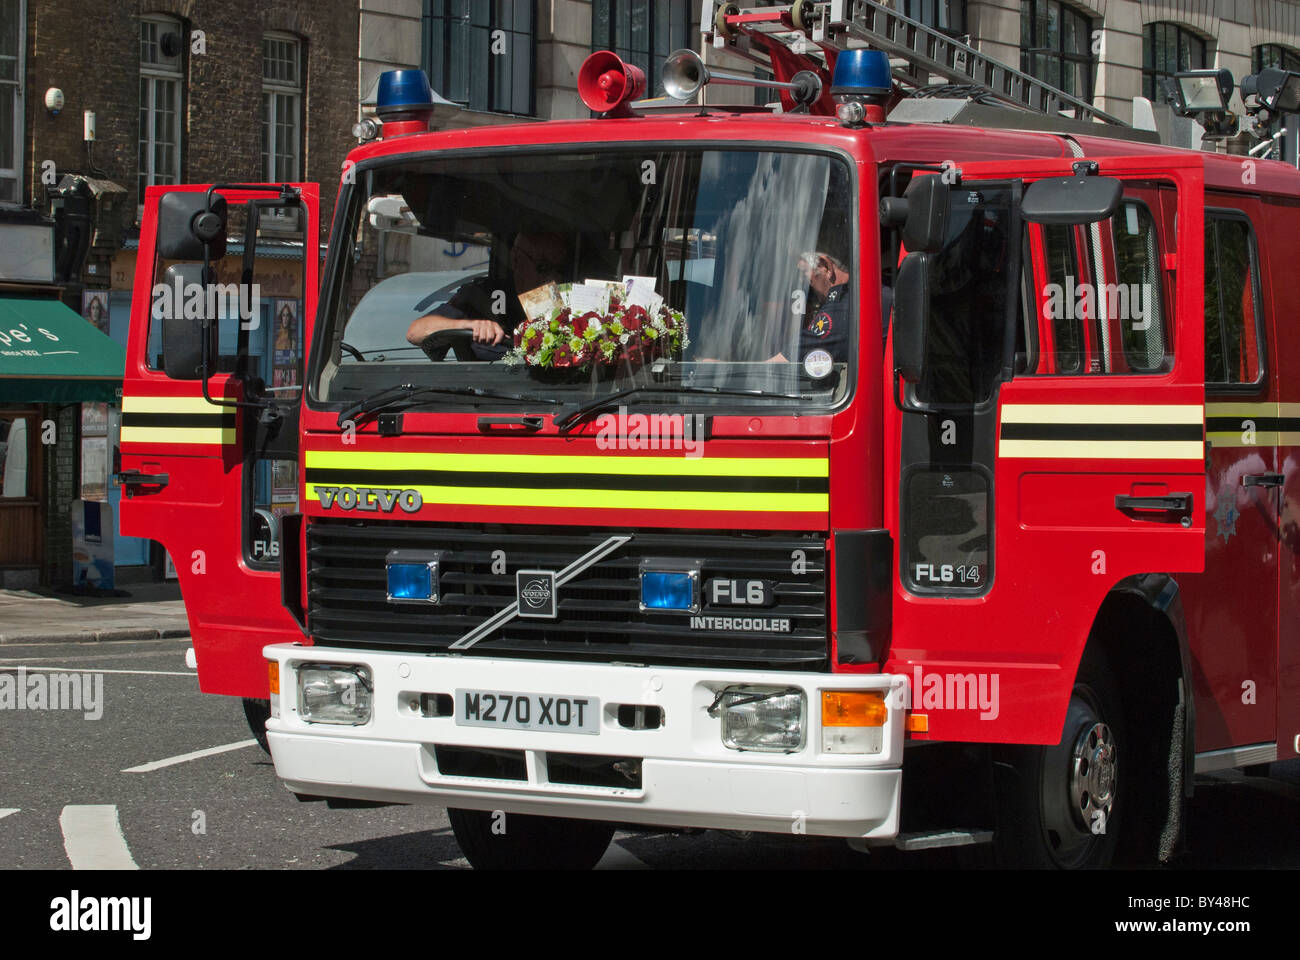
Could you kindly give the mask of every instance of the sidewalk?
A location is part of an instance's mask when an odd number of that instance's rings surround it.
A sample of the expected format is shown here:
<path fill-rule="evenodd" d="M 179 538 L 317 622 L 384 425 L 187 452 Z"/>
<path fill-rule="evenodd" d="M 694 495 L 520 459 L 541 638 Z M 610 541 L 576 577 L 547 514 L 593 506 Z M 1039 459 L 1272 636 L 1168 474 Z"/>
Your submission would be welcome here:
<path fill-rule="evenodd" d="M 151 639 L 189 636 L 189 625 L 178 585 L 174 583 L 140 583 L 124 587 L 125 596 L 96 597 L 51 591 L 0 590 L 0 645 L 51 642 L 83 642 Z"/>

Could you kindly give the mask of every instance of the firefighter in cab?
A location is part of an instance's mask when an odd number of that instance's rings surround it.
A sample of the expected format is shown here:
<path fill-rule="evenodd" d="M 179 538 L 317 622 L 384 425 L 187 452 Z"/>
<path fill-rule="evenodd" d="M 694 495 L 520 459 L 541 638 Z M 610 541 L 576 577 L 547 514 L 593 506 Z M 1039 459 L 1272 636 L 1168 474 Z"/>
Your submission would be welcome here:
<path fill-rule="evenodd" d="M 800 255 L 798 266 L 811 291 L 809 306 L 804 314 L 799 339 L 799 362 L 805 362 L 817 351 L 824 352 L 832 363 L 846 363 L 849 345 L 848 316 L 850 271 L 843 261 L 831 254 L 820 251 L 811 251 Z M 778 353 L 770 359 L 776 362 L 788 362 L 783 353 Z"/>

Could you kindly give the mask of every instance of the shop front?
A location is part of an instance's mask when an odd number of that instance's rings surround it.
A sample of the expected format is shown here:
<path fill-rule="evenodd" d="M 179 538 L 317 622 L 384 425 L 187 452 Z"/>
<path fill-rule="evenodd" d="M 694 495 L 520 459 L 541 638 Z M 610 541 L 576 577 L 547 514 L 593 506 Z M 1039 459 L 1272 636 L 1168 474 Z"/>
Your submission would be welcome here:
<path fill-rule="evenodd" d="M 112 462 L 111 439 L 106 411 L 120 396 L 125 351 L 57 298 L 62 289 L 51 284 L 0 282 L 0 586 L 24 588 L 70 580 L 77 560 L 72 545 L 73 514 L 94 525 L 107 518 L 107 536 L 112 537 L 111 515 L 103 519 L 97 509 L 74 508 L 74 500 L 105 495 Z"/>

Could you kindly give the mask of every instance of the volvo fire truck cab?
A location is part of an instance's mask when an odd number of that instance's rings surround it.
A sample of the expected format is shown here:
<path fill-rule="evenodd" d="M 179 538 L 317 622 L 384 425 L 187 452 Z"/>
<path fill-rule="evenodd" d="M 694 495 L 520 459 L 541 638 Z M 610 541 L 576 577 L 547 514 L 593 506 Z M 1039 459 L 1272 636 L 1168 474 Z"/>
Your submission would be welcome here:
<path fill-rule="evenodd" d="M 1284 270 L 1296 257 L 1300 172 L 1279 163 L 1162 147 L 1075 119 L 1069 133 L 895 121 L 890 62 L 814 4 L 746 13 L 723 3 L 707 37 L 765 57 L 782 87 L 783 111 L 632 105 L 645 81 L 610 54 L 595 54 L 579 79 L 594 119 L 431 132 L 423 75 L 387 76 L 381 86 L 382 135 L 351 152 L 342 176 L 320 282 L 315 184 L 154 187 L 147 190 L 124 395 L 122 532 L 163 542 L 179 569 L 204 691 L 242 697 L 288 788 L 301 797 L 444 805 L 474 866 L 591 866 L 620 824 L 804 834 L 909 848 L 991 842 L 1003 862 L 1071 868 L 1174 856 L 1195 773 L 1293 758 L 1300 750 L 1300 593 L 1292 445 L 1300 434 L 1300 342 L 1280 322 L 1300 305 Z M 302 294 L 304 360 L 294 384 L 268 387 L 251 352 L 253 311 L 175 307 L 226 272 L 257 283 L 268 223 L 296 222 Z M 274 510 L 276 479 L 287 476 L 297 505 Z M 243 260 L 226 250 L 226 233 L 243 228 Z M 672 79 L 702 71 L 687 54 Z"/>

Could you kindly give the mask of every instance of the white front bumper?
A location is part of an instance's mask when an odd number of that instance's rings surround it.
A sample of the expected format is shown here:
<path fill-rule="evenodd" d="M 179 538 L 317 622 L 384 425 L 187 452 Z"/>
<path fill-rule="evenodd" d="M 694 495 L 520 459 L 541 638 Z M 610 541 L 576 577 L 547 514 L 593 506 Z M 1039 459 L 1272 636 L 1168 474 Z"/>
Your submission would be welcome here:
<path fill-rule="evenodd" d="M 881 754 L 864 757 L 821 752 L 821 690 L 876 690 L 896 692 L 889 703 L 907 703 L 904 676 L 811 674 L 744 670 L 625 666 L 383 653 L 285 644 L 267 647 L 264 655 L 280 664 L 279 714 L 266 725 L 277 773 L 295 793 L 409 803 L 430 802 L 459 807 L 653 825 L 803 833 L 827 836 L 889 838 L 898 833 L 904 713 L 890 705 Z M 420 708 L 421 693 L 453 693 L 458 689 L 512 691 L 599 699 L 600 731 L 594 735 L 457 725 L 452 717 L 425 717 Z M 802 750 L 788 754 L 738 752 L 722 745 L 719 720 L 706 714 L 719 688 L 739 683 L 787 685 L 804 689 L 807 697 L 807 733 Z M 352 727 L 303 722 L 297 711 L 295 666 L 328 662 L 368 665 L 373 677 L 374 710 L 368 724 Z M 550 752 L 641 759 L 641 786 L 610 787 L 551 782 L 546 758 Z M 527 769 L 524 781 L 448 775 L 439 771 L 434 745 L 522 751 Z M 618 724 L 617 704 L 656 705 L 663 709 L 663 725 L 655 729 L 631 730 Z"/>

